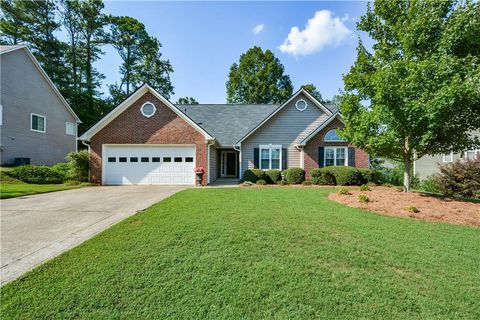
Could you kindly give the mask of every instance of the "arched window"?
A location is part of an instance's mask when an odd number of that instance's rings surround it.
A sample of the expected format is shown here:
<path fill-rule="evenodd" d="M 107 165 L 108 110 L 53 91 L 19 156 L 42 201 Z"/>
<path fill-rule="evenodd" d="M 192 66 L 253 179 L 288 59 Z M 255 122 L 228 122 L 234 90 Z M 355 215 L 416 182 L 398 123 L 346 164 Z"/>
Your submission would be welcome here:
<path fill-rule="evenodd" d="M 336 130 L 338 129 L 332 129 L 325 134 L 324 141 L 346 141 L 338 136 Z"/>

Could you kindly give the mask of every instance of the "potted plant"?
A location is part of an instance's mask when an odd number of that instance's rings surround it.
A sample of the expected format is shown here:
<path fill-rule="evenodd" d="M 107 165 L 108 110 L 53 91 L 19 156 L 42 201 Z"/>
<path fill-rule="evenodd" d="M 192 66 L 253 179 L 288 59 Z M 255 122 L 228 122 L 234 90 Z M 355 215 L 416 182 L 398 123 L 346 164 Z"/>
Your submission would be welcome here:
<path fill-rule="evenodd" d="M 205 169 L 201 166 L 199 167 L 197 167 L 195 171 L 196 175 L 196 178 L 197 186 L 202 186 L 202 182 L 204 173 L 205 173 Z"/>

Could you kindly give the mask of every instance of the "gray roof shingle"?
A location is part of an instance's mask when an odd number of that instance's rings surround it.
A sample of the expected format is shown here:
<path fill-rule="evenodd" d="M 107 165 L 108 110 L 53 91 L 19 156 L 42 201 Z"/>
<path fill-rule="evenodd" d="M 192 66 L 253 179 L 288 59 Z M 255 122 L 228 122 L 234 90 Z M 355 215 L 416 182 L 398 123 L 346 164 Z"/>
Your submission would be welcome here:
<path fill-rule="evenodd" d="M 270 104 L 210 104 L 182 105 L 176 104 L 177 108 L 183 112 L 211 135 L 217 139 L 222 146 L 232 146 L 255 127 L 276 109 L 281 105 Z"/>

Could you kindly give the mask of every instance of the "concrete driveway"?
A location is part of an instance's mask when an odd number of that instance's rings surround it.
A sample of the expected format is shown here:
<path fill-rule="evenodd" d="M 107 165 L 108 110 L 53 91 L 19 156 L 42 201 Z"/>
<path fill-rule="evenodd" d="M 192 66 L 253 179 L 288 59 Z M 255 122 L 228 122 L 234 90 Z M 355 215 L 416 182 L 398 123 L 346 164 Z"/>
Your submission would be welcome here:
<path fill-rule="evenodd" d="M 112 225 L 187 187 L 188 186 L 97 186 L 8 199 L 0 200 L 1 212 L 1 241 L 0 256 L 1 260 L 0 279 L 1 284 L 11 281 L 49 259 L 75 246 Z"/>

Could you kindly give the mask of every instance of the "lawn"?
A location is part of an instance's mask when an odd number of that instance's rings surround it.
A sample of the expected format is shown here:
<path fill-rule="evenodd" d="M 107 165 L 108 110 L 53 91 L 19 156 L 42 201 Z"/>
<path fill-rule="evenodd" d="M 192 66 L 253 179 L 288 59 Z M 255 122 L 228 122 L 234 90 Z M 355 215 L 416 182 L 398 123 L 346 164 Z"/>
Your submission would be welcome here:
<path fill-rule="evenodd" d="M 344 206 L 325 198 L 331 190 L 323 188 L 269 188 L 187 189 L 116 225 L 90 240 L 37 268 L 28 274 L 2 288 L 1 314 L 3 319 L 19 318 L 26 319 L 54 318 L 113 319 L 264 319 L 362 318 L 395 319 L 417 318 L 480 319 L 480 229 L 476 228 L 384 216 Z"/>
<path fill-rule="evenodd" d="M 0 167 L 0 199 L 3 199 L 16 197 L 35 194 L 64 190 L 76 188 L 84 186 L 85 184 L 27 184 L 7 175 L 8 174 L 4 173 L 11 169 L 7 167 Z"/>

